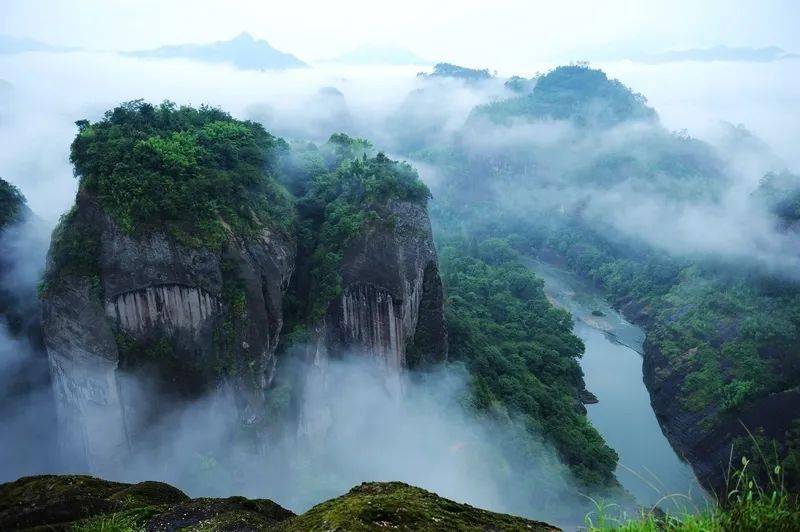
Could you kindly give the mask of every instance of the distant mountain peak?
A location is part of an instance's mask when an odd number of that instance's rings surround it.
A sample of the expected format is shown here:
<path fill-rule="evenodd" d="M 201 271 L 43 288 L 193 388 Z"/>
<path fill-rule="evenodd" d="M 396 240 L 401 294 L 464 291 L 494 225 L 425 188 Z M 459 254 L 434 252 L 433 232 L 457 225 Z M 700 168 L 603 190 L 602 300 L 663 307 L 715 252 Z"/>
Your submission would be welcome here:
<path fill-rule="evenodd" d="M 234 37 L 231 41 L 238 42 L 255 42 L 256 40 L 249 32 L 245 31 L 243 31 Z"/>
<path fill-rule="evenodd" d="M 291 54 L 280 51 L 274 48 L 265 40 L 256 38 L 246 31 L 229 40 L 203 44 L 191 44 L 169 45 L 150 50 L 127 52 L 126 55 L 150 58 L 182 58 L 209 63 L 227 63 L 241 69 L 269 70 L 305 67 L 309 66 Z"/>
<path fill-rule="evenodd" d="M 419 72 L 417 76 L 424 79 L 445 78 L 460 79 L 470 82 L 490 80 L 495 76 L 487 69 L 476 69 L 464 67 L 449 63 L 437 63 L 431 73 Z"/>

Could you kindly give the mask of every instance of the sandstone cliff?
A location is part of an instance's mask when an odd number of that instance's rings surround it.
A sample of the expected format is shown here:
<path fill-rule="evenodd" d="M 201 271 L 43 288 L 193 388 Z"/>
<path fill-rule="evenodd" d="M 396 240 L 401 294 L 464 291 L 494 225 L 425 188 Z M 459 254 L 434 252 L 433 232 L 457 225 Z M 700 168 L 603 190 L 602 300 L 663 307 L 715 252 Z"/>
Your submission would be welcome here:
<path fill-rule="evenodd" d="M 294 245 L 291 238 L 264 230 L 255 238 L 240 239 L 232 234 L 220 251 L 187 247 L 160 229 L 133 236 L 122 231 L 112 218 L 101 210 L 92 196 L 81 192 L 74 212 L 56 233 L 46 276 L 48 287 L 43 302 L 43 327 L 59 409 L 61 434 L 78 453 L 84 455 L 93 471 L 123 464 L 143 425 L 167 405 L 150 402 L 150 398 L 171 398 L 177 401 L 198 396 L 222 386 L 230 388 L 240 400 L 239 418 L 250 425 L 262 422 L 264 394 L 274 372 L 276 344 L 282 325 L 282 298 L 294 265 Z M 96 272 L 73 272 L 64 261 L 64 242 L 80 237 L 92 242 L 86 252 L 95 254 Z"/>
<path fill-rule="evenodd" d="M 96 124 L 81 120 L 71 156 L 81 180 L 75 206 L 54 232 L 43 285 L 43 329 L 58 407 L 61 437 L 66 447 L 84 459 L 92 472 L 118 472 L 135 451 L 148 443 L 148 428 L 181 403 L 215 392 L 233 400 L 240 425 L 259 435 L 269 424 L 269 396 L 279 356 L 294 356 L 286 347 L 296 341 L 285 333 L 284 321 L 314 333 L 302 341 L 302 350 L 313 363 L 307 379 L 324 378 L 327 360 L 348 354 L 369 357 L 382 363 L 387 379 L 397 380 L 406 368 L 444 360 L 447 350 L 442 288 L 426 205 L 429 193 L 410 165 L 354 152 L 355 140 L 337 134 L 323 164 L 312 164 L 298 187 L 287 184 L 292 196 L 278 184 L 283 178 L 278 159 L 294 155 L 287 145 L 254 123 L 238 121 L 216 109 L 177 108 L 167 102 L 156 108 L 138 100 L 121 105 Z"/>

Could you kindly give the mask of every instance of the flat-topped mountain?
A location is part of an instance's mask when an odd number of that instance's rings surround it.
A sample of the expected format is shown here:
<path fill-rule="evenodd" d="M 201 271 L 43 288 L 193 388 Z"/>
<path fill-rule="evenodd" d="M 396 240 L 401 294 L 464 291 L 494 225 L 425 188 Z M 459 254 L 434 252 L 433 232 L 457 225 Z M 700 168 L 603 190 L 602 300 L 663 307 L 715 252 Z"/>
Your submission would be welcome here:
<path fill-rule="evenodd" d="M 272 47 L 267 41 L 255 38 L 248 33 L 244 32 L 230 40 L 204 44 L 191 44 L 169 45 L 150 50 L 125 52 L 126 55 L 147 58 L 181 58 L 210 63 L 227 63 L 241 69 L 264 70 L 271 70 L 304 67 L 308 66 L 292 54 L 280 51 Z"/>

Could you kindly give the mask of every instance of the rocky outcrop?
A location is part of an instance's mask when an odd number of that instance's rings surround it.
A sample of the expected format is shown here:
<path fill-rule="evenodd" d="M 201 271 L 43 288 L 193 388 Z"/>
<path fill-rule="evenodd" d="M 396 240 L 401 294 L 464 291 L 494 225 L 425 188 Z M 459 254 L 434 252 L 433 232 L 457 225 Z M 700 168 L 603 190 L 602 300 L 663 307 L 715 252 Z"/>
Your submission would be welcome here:
<path fill-rule="evenodd" d="M 131 235 L 121 230 L 113 220 L 98 208 L 90 194 L 80 193 L 74 214 L 57 232 L 48 262 L 47 290 L 43 300 L 43 326 L 58 405 L 61 432 L 69 447 L 85 457 L 93 471 L 111 471 L 122 465 L 146 422 L 168 406 L 158 398 L 185 399 L 219 388 L 235 390 L 240 404 L 239 415 L 243 422 L 256 425 L 262 421 L 265 391 L 274 373 L 276 343 L 282 327 L 282 297 L 292 272 L 295 252 L 291 238 L 265 230 L 255 238 L 241 239 L 231 233 L 220 251 L 185 245 L 157 227 Z M 94 271 L 74 271 L 62 256 L 72 243 L 93 241 Z"/>
<path fill-rule="evenodd" d="M 754 436 L 782 441 L 796 429 L 797 413 L 800 409 L 800 390 L 795 388 L 772 394 L 750 401 L 735 411 L 722 411 L 716 407 L 711 406 L 699 411 L 688 409 L 683 406 L 683 386 L 692 369 L 689 365 L 677 366 L 664 356 L 654 342 L 646 340 L 643 374 L 659 424 L 675 450 L 688 461 L 702 485 L 724 498 L 730 490 L 727 484 L 733 472 L 741 467 L 740 455 L 756 461 L 757 467 L 764 465 L 771 469 L 775 464 L 761 464 L 760 452 L 752 447 Z M 766 460 L 774 459 L 767 450 Z"/>
<path fill-rule="evenodd" d="M 425 361 L 436 362 L 447 358 L 447 336 L 443 320 L 443 293 L 429 218 L 425 207 L 409 202 L 390 202 L 382 216 L 388 223 L 377 222 L 347 247 L 340 270 L 343 288 L 341 296 L 330 303 L 324 321 L 325 344 L 332 355 L 339 356 L 346 352 L 358 352 L 382 359 L 388 370 L 397 372 Z M 413 361 L 406 357 L 410 348 L 415 350 Z"/>
<path fill-rule="evenodd" d="M 328 379 L 328 360 L 351 356 L 367 357 L 375 362 L 388 394 L 399 399 L 402 393 L 403 372 L 410 368 L 418 368 L 447 358 L 448 342 L 443 313 L 443 292 L 429 218 L 425 207 L 411 202 L 391 202 L 381 211 L 382 219 L 392 221 L 374 223 L 346 248 L 340 270 L 343 285 L 341 295 L 329 303 L 324 319 L 316 328 L 315 341 L 305 349 L 305 373 L 302 378 L 303 401 L 300 409 L 298 431 L 300 437 L 317 446 L 324 445 L 326 431 L 336 422 L 329 403 L 337 384 Z"/>
<path fill-rule="evenodd" d="M 545 523 L 479 509 L 452 501 L 422 489 L 398 482 L 363 483 L 341 496 L 318 505 L 299 516 L 269 500 L 239 497 L 191 499 L 178 489 L 160 482 L 143 482 L 136 484 L 112 482 L 86 476 L 46 476 L 20 478 L 16 481 L 0 485 L 0 528 L 7 530 L 125 529 L 154 531 L 171 530 L 223 530 L 234 531 L 276 530 L 289 531 L 353 530 L 416 530 L 511 531 L 526 530 L 542 532 L 554 532 L 560 530 Z"/>
<path fill-rule="evenodd" d="M 275 373 L 276 350 L 283 325 L 283 302 L 297 258 L 293 238 L 267 231 L 246 240 L 231 234 L 220 250 L 187 245 L 156 226 L 129 235 L 98 207 L 92 196 L 81 191 L 76 208 L 55 235 L 48 263 L 43 309 L 43 324 L 50 367 L 59 410 L 59 427 L 65 447 L 84 460 L 91 471 L 105 473 L 119 471 L 147 435 L 146 428 L 176 404 L 216 389 L 233 395 L 241 422 L 257 428 L 265 426 L 265 397 Z M 351 354 L 373 358 L 383 369 L 389 391 L 399 396 L 402 371 L 446 359 L 447 339 L 443 315 L 443 293 L 428 215 L 424 206 L 413 202 L 390 202 L 382 208 L 381 220 L 373 222 L 346 247 L 340 267 L 342 290 L 315 328 L 315 340 L 305 351 L 310 364 L 303 388 L 324 395 L 329 386 L 325 369 L 329 359 Z M 324 401 L 301 408 L 300 432 L 323 437 L 331 422 Z M 92 260 L 84 261 L 85 257 L 63 259 L 68 250 L 85 249 Z M 70 265 L 85 262 L 81 270 Z"/>

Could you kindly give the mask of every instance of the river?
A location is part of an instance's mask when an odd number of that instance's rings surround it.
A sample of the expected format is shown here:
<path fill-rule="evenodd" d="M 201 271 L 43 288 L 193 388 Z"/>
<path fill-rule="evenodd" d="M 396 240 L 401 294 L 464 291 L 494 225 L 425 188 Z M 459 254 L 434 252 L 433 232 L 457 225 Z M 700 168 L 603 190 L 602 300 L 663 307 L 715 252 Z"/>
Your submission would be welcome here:
<path fill-rule="evenodd" d="M 673 450 L 658 424 L 642 375 L 644 330 L 626 320 L 613 309 L 594 286 L 571 273 L 537 260 L 532 260 L 527 264 L 545 282 L 544 291 L 552 303 L 569 311 L 575 320 L 574 333 L 583 340 L 586 349 L 580 363 L 583 370 L 587 389 L 598 398 L 598 403 L 587 405 L 588 418 L 619 456 L 619 464 L 615 473 L 620 482 L 643 506 L 657 505 L 666 511 L 677 509 L 681 511 L 704 507 L 706 499 L 690 467 Z"/>

